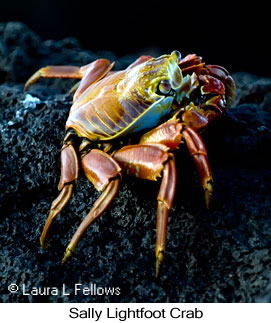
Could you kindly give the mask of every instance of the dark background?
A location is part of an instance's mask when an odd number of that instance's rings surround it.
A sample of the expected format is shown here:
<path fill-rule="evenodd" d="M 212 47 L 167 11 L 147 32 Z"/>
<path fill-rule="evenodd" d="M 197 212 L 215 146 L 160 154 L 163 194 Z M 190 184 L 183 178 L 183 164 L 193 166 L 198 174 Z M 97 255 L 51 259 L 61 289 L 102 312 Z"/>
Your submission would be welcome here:
<path fill-rule="evenodd" d="M 185 1 L 133 2 L 122 4 L 115 2 L 91 1 L 85 2 L 76 0 L 70 1 L 59 0 L 37 1 L 4 0 L 0 4 L 0 21 L 20 21 L 26 24 L 44 40 L 49 39 L 59 39 L 72 36 L 77 38 L 85 48 L 96 52 L 107 50 L 115 52 L 117 56 L 121 56 L 136 52 L 157 55 L 170 52 L 174 49 L 179 49 L 183 55 L 194 52 L 206 58 L 208 62 L 225 66 L 232 72 L 247 71 L 260 75 L 271 76 L 270 59 L 270 18 L 268 9 L 254 2 L 243 4 L 237 1 Z"/>

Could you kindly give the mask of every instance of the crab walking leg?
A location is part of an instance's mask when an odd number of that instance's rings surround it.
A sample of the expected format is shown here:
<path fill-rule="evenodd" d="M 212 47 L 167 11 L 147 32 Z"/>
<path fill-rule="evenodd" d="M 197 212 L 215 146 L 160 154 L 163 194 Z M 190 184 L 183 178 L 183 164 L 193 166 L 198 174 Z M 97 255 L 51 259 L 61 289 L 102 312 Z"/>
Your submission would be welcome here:
<path fill-rule="evenodd" d="M 91 223 L 101 215 L 111 203 L 118 191 L 119 187 L 120 179 L 120 175 L 121 169 L 117 163 L 112 157 L 102 151 L 96 149 L 92 149 L 88 154 L 83 157 L 82 162 L 82 168 L 86 176 L 93 184 L 97 190 L 103 191 L 99 198 L 96 201 L 90 211 L 80 224 L 67 247 L 62 263 L 63 264 L 70 258 L 82 236 Z"/>
<path fill-rule="evenodd" d="M 45 248 L 49 231 L 53 222 L 57 216 L 65 206 L 69 200 L 71 196 L 73 187 L 78 177 L 78 162 L 76 153 L 72 145 L 68 143 L 65 143 L 62 148 L 61 155 L 61 176 L 58 188 L 59 188 L 60 192 L 59 196 L 53 201 L 51 207 L 49 215 L 47 219 L 40 238 L 40 243 L 43 248 Z"/>
<path fill-rule="evenodd" d="M 83 78 L 72 87 L 69 92 L 71 93 L 75 93 L 73 99 L 73 101 L 75 101 L 77 97 L 78 97 L 93 83 L 98 81 L 108 74 L 109 72 L 113 67 L 115 63 L 113 61 L 113 63 L 109 65 L 109 61 L 108 61 L 104 59 L 100 59 L 88 65 L 84 66 L 80 69 L 83 74 Z"/>
<path fill-rule="evenodd" d="M 36 72 L 29 78 L 25 84 L 25 85 L 24 89 L 27 90 L 35 83 L 41 78 L 64 78 L 81 79 L 83 75 L 81 71 L 80 72 L 80 67 L 74 66 L 47 66 L 42 68 Z"/>
<path fill-rule="evenodd" d="M 205 199 L 207 207 L 209 209 L 212 198 L 213 191 L 212 184 L 212 177 L 209 163 L 207 155 L 207 151 L 205 146 L 201 138 L 196 131 L 189 127 L 185 127 L 182 133 L 187 145 L 189 151 L 192 157 L 198 171 L 200 178 L 202 186 L 205 192 Z"/>
<path fill-rule="evenodd" d="M 74 95 L 73 100 L 74 101 L 92 84 L 98 81 L 108 74 L 113 67 L 115 63 L 110 64 L 110 62 L 106 59 L 99 59 L 94 62 L 82 67 L 81 68 L 81 73 L 83 73 L 83 77 L 81 81 L 79 83 Z"/>
<path fill-rule="evenodd" d="M 79 241 L 86 230 L 94 220 L 98 218 L 106 209 L 114 198 L 119 188 L 119 183 L 120 181 L 118 177 L 117 179 L 112 180 L 94 204 L 91 210 L 83 220 L 73 236 L 68 246 L 67 246 L 65 254 L 61 264 L 63 264 L 71 257 Z"/>
<path fill-rule="evenodd" d="M 48 234 L 52 224 L 56 217 L 61 211 L 65 206 L 69 200 L 71 196 L 73 188 L 73 184 L 69 184 L 64 186 L 57 198 L 52 202 L 49 215 L 44 226 L 43 231 L 40 238 L 40 243 L 42 248 L 46 248 L 47 246 L 47 240 Z"/>
<path fill-rule="evenodd" d="M 198 171 L 201 181 L 201 183 L 205 192 L 205 197 L 207 208 L 209 208 L 211 202 L 213 189 L 212 188 L 212 177 L 207 155 L 207 151 L 203 142 L 201 138 L 193 128 L 187 126 L 185 123 L 180 123 L 179 119 L 172 118 L 164 123 L 158 127 L 150 131 L 143 135 L 140 139 L 140 144 L 146 143 L 160 143 L 165 145 L 171 149 L 174 150 L 178 148 L 183 139 L 185 140 L 189 151 L 193 159 Z M 200 129 L 203 123 L 205 123 L 205 119 L 197 114 L 192 112 L 186 113 L 185 111 L 185 118 L 189 120 L 196 129 Z"/>
<path fill-rule="evenodd" d="M 151 130 L 143 135 L 140 139 L 139 143 L 142 144 L 146 144 L 153 143 L 162 144 L 168 147 L 169 149 L 174 150 L 178 149 L 178 148 L 181 143 L 183 138 L 182 136 L 182 132 L 184 125 L 185 124 L 180 123 L 179 119 L 172 118 L 159 126 Z"/>
<path fill-rule="evenodd" d="M 157 214 L 156 237 L 156 277 L 158 277 L 159 273 L 160 266 L 163 260 L 165 250 L 166 242 L 167 231 L 168 215 L 172 205 L 175 193 L 176 187 L 177 176 L 175 163 L 173 159 L 171 159 L 165 164 L 163 172 L 163 177 L 159 192 L 157 199 L 158 201 Z"/>
<path fill-rule="evenodd" d="M 114 154 L 114 158 L 128 175 L 135 176 L 144 179 L 156 181 L 163 173 L 163 177 L 158 196 L 157 219 L 156 260 L 156 275 L 158 275 L 160 265 L 163 259 L 164 250 L 165 251 L 168 215 L 172 205 L 175 192 L 176 182 L 176 172 L 175 163 L 173 159 L 173 155 L 168 152 L 169 148 L 165 144 L 151 143 L 146 144 L 130 145 L 122 148 Z"/>
<path fill-rule="evenodd" d="M 82 87 L 86 88 L 85 85 L 87 81 L 87 86 L 100 79 L 107 74 L 114 64 L 110 64 L 110 62 L 106 59 L 99 59 L 89 64 L 81 67 L 79 66 L 47 66 L 42 68 L 32 75 L 28 80 L 25 85 L 25 90 L 26 90 L 35 83 L 41 78 L 63 78 L 80 79 L 86 77 L 86 81 L 84 83 Z M 81 88 L 80 93 L 82 89 Z"/>
<path fill-rule="evenodd" d="M 70 90 L 69 92 L 71 93 L 75 93 L 74 98 L 74 100 L 82 94 L 89 86 L 95 82 L 96 82 L 101 79 L 108 74 L 115 64 L 115 62 L 114 61 L 111 65 L 108 60 L 104 59 L 99 59 L 94 62 L 87 65 L 81 67 L 80 70 L 81 75 L 80 80 L 82 77 L 82 81 L 77 82 Z M 130 69 L 152 58 L 151 56 L 140 56 L 137 60 L 126 68 L 126 70 Z M 54 76 L 57 77 L 62 77 L 60 76 Z M 45 77 L 47 76 L 42 76 Z"/>
<path fill-rule="evenodd" d="M 136 61 L 131 64 L 126 68 L 127 70 L 132 68 L 145 62 L 153 58 L 152 56 L 147 55 L 143 55 L 141 56 L 137 59 L 136 60 Z"/>

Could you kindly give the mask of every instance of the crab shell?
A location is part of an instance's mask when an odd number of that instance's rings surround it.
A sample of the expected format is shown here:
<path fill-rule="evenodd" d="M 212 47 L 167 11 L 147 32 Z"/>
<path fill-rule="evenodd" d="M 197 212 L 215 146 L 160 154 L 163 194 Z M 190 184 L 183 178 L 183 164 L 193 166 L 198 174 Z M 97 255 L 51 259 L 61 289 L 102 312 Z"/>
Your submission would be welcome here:
<path fill-rule="evenodd" d="M 91 140 L 110 140 L 136 132 L 154 127 L 159 124 L 160 119 L 171 111 L 174 98 L 181 87 L 183 79 L 181 70 L 178 64 L 180 57 L 179 52 L 174 51 L 169 55 L 164 55 L 157 58 L 152 58 L 145 62 L 122 71 L 112 72 L 102 79 L 88 87 L 75 101 L 72 106 L 70 112 L 66 125 L 66 129 L 73 128 L 79 136 L 87 138 Z M 157 94 L 157 88 L 162 80 L 169 80 L 172 90 L 170 95 L 165 95 Z"/>

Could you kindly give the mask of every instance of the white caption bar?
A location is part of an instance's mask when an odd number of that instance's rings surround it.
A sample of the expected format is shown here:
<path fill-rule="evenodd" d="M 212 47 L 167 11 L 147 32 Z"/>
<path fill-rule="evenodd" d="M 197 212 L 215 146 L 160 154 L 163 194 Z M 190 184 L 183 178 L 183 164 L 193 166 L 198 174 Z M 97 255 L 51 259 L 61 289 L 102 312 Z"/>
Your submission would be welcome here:
<path fill-rule="evenodd" d="M 257 322 L 266 323 L 270 323 L 271 304 L 220 304 L 182 303 L 184 304 L 174 303 L 124 303 L 118 303 L 104 304 L 98 303 L 91 304 L 77 303 L 55 304 L 23 304 L 0 304 L 1 316 L 1 321 L 6 322 L 34 323 L 63 322 L 108 322 L 112 323 L 127 322 L 148 322 L 150 323 L 159 321 L 170 322 L 199 322 L 218 323 L 240 322 L 253 323 Z"/>

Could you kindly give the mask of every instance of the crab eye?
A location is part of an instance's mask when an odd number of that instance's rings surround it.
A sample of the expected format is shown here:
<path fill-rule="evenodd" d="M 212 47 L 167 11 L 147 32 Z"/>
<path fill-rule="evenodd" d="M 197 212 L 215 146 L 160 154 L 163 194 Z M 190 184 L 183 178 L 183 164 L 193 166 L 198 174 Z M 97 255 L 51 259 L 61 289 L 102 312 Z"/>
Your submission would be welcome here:
<path fill-rule="evenodd" d="M 172 54 L 170 55 L 175 54 L 178 60 L 178 63 L 180 63 L 182 56 L 180 52 L 176 50 L 175 50 L 171 53 Z"/>
<path fill-rule="evenodd" d="M 163 94 L 167 94 L 169 93 L 171 89 L 171 85 L 169 80 L 165 79 L 161 81 L 159 85 L 159 91 Z"/>

